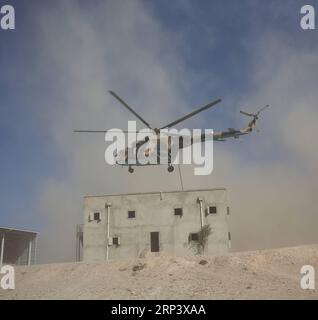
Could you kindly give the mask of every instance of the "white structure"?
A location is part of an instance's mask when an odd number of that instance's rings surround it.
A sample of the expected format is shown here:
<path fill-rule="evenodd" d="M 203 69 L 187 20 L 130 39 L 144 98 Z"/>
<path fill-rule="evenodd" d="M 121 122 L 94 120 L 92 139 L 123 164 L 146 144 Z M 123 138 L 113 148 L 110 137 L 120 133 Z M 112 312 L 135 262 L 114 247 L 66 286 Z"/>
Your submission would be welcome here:
<path fill-rule="evenodd" d="M 4 227 L 0 227 L 0 265 L 6 264 L 15 265 L 30 265 L 35 263 L 36 259 L 36 245 L 37 233 L 33 231 L 20 230 L 18 229 Z"/>
<path fill-rule="evenodd" d="M 163 251 L 183 255 L 204 254 L 211 255 L 227 253 L 230 246 L 230 234 L 228 230 L 227 218 L 230 210 L 227 206 L 226 192 L 225 188 L 214 188 L 216 189 L 141 193 L 98 196 L 85 196 L 84 202 L 83 249 L 83 261 L 100 261 L 121 259 L 144 256 L 149 253 L 157 253 Z"/>

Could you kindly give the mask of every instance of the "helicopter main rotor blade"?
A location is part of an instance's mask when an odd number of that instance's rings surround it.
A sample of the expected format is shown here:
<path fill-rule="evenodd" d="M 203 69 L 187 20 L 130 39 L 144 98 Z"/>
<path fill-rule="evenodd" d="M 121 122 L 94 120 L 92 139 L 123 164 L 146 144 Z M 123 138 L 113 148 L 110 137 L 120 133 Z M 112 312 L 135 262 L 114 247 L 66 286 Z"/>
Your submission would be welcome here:
<path fill-rule="evenodd" d="M 74 133 L 105 133 L 108 131 L 106 130 L 73 130 Z"/>
<path fill-rule="evenodd" d="M 244 115 L 252 117 L 253 116 L 255 116 L 253 114 L 245 112 L 245 111 L 240 110 L 240 113 Z"/>
<path fill-rule="evenodd" d="M 120 130 L 115 130 L 111 129 L 109 130 L 73 130 L 74 133 L 98 133 L 115 132 L 132 133 L 138 133 L 138 131 L 134 131 Z M 153 135 L 153 133 L 152 129 L 151 132 L 149 129 L 149 133 L 150 131 Z"/>
<path fill-rule="evenodd" d="M 146 121 L 136 112 L 122 99 L 114 92 L 110 90 L 109 89 L 109 93 L 116 99 L 132 113 L 142 122 L 149 128 L 152 129 L 152 128 L 147 121 Z"/>
<path fill-rule="evenodd" d="M 257 114 L 258 115 L 265 109 L 269 107 L 269 105 L 267 105 L 265 106 L 258 111 Z"/>
<path fill-rule="evenodd" d="M 223 100 L 220 99 L 218 99 L 202 107 L 179 119 L 160 128 L 161 129 L 168 128 L 173 126 L 195 115 L 205 110 L 206 110 L 219 103 Z"/>

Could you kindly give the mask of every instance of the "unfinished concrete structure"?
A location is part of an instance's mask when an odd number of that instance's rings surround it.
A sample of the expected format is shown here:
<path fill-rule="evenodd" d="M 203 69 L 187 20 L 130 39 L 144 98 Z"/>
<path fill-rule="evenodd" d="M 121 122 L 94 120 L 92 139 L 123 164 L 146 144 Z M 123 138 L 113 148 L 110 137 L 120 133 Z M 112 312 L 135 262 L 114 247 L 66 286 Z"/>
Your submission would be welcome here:
<path fill-rule="evenodd" d="M 149 253 L 168 252 L 178 255 L 190 255 L 202 253 L 207 255 L 222 254 L 227 253 L 230 246 L 230 234 L 228 228 L 227 218 L 229 211 L 227 204 L 226 190 L 222 188 L 215 189 L 161 192 L 155 192 L 84 197 L 83 253 L 83 261 L 100 261 L 142 257 Z"/>
<path fill-rule="evenodd" d="M 21 230 L 12 228 L 4 227 L 0 227 L 0 265 L 6 264 L 13 265 L 28 265 L 35 264 L 36 260 L 36 247 L 37 233 L 33 231 Z"/>

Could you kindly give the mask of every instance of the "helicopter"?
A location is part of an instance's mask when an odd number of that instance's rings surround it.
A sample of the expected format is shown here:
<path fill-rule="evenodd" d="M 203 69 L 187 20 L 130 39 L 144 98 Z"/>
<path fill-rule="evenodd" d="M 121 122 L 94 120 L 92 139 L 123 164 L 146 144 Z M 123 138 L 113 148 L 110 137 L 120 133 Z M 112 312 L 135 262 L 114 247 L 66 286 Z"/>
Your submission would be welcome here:
<path fill-rule="evenodd" d="M 133 166 L 139 166 L 152 165 L 149 163 L 144 164 L 137 162 L 133 164 L 129 163 L 128 159 L 129 149 L 133 148 L 137 151 L 147 143 L 147 147 L 143 151 L 146 157 L 149 157 L 155 153 L 158 160 L 156 164 L 160 165 L 160 157 L 161 155 L 157 148 L 163 138 L 165 139 L 166 152 L 167 158 L 168 172 L 173 172 L 174 168 L 172 164 L 171 151 L 173 144 L 173 138 L 177 138 L 178 142 L 177 149 L 182 149 L 196 143 L 201 143 L 208 140 L 219 141 L 225 141 L 230 138 L 238 139 L 240 136 L 248 134 L 256 128 L 256 123 L 259 118 L 260 113 L 270 106 L 268 105 L 263 107 L 254 114 L 240 110 L 240 113 L 253 119 L 247 124 L 247 126 L 241 129 L 228 128 L 228 130 L 216 132 L 206 132 L 199 135 L 188 135 L 169 132 L 169 129 L 178 124 L 218 104 L 223 100 L 217 99 L 172 122 L 158 128 L 154 128 L 118 95 L 113 91 L 109 91 L 109 93 L 147 127 L 150 133 L 141 139 L 137 140 L 129 147 L 114 151 L 113 155 L 115 164 L 123 166 L 128 166 L 128 171 L 131 173 L 135 172 Z M 110 130 L 74 130 L 75 133 L 106 133 Z M 187 138 L 189 143 L 184 145 L 183 141 Z M 120 131 L 124 133 L 130 133 L 133 131 Z"/>

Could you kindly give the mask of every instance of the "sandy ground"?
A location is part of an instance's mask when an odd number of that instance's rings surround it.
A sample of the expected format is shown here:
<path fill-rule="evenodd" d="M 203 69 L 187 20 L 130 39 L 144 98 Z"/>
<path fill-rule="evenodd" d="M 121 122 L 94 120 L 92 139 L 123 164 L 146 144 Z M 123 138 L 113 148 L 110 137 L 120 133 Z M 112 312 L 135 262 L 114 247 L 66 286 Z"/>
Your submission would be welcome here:
<path fill-rule="evenodd" d="M 316 277 L 316 290 L 304 290 L 300 288 L 300 268 L 307 263 L 315 267 L 318 274 L 318 245 L 229 254 L 224 256 L 210 257 L 203 256 L 189 257 L 177 257 L 166 254 L 139 259 L 106 263 L 75 263 L 51 264 L 28 267 L 16 267 L 16 290 L 0 290 L 0 299 L 318 299 L 318 282 Z"/>

